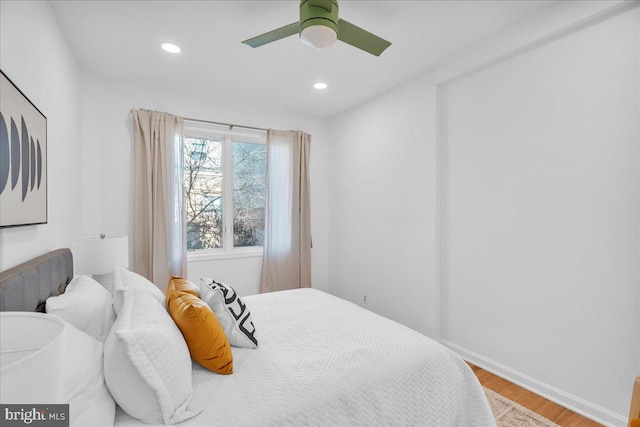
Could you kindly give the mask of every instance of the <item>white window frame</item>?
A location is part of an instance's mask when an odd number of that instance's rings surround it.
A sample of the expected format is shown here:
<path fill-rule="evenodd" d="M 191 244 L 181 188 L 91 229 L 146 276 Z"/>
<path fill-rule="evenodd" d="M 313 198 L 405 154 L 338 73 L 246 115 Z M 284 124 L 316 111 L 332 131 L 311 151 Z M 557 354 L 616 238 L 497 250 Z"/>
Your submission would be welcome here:
<path fill-rule="evenodd" d="M 266 145 L 266 131 L 250 129 L 240 127 L 214 124 L 206 122 L 195 121 L 184 119 L 184 138 L 199 138 L 222 141 L 222 176 L 223 182 L 222 195 L 223 213 L 222 248 L 201 249 L 187 252 L 187 261 L 201 261 L 210 259 L 241 258 L 263 256 L 263 246 L 256 246 L 234 247 L 233 242 L 233 148 L 232 142 L 245 142 Z"/>

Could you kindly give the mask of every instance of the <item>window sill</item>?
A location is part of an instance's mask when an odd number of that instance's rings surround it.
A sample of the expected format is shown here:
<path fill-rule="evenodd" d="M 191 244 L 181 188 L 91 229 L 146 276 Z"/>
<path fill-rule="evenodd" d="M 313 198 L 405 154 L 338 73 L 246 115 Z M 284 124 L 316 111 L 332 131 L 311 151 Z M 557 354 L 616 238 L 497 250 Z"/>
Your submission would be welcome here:
<path fill-rule="evenodd" d="M 201 262 L 215 260 L 248 258 L 259 257 L 263 257 L 263 248 L 256 249 L 236 250 L 232 252 L 223 252 L 225 251 L 215 252 L 189 253 L 187 255 L 187 262 Z"/>

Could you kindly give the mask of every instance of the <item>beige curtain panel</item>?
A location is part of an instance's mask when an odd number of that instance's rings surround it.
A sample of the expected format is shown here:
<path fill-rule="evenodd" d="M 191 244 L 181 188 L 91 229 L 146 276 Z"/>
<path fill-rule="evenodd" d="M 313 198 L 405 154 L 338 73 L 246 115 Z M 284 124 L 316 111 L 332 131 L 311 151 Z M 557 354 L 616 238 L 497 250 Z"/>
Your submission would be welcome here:
<path fill-rule="evenodd" d="M 133 270 L 156 284 L 164 292 L 171 274 L 183 277 L 186 272 L 186 228 L 183 201 L 182 172 L 183 119 L 166 113 L 143 110 L 133 110 L 134 162 L 134 213 L 133 236 Z"/>
<path fill-rule="evenodd" d="M 311 287 L 311 237 L 310 216 L 309 161 L 311 135 L 298 131 L 289 131 L 269 130 L 267 136 L 267 187 L 265 217 L 265 240 L 260 289 L 260 293 L 305 287 Z"/>

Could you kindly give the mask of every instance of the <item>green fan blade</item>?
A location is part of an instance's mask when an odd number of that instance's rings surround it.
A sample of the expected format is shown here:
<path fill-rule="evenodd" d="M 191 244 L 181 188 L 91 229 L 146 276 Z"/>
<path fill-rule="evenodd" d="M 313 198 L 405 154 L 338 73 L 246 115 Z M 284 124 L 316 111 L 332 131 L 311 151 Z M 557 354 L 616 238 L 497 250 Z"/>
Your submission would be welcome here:
<path fill-rule="evenodd" d="M 379 56 L 391 43 L 365 30 L 342 19 L 339 19 L 338 26 L 338 39 L 344 42 L 374 55 Z"/>
<path fill-rule="evenodd" d="M 279 40 L 298 33 L 299 31 L 299 21 L 294 23 L 290 24 L 272 31 L 263 34 L 241 42 L 254 48 Z"/>

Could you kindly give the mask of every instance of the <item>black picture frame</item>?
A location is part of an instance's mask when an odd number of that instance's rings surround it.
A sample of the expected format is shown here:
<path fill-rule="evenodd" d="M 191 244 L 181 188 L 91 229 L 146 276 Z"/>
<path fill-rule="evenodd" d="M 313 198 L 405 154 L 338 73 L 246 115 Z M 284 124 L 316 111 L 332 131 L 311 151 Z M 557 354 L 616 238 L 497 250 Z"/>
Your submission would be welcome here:
<path fill-rule="evenodd" d="M 48 223 L 47 135 L 47 118 L 25 95 L 1 69 L 0 71 L 0 228 L 44 224 Z"/>

